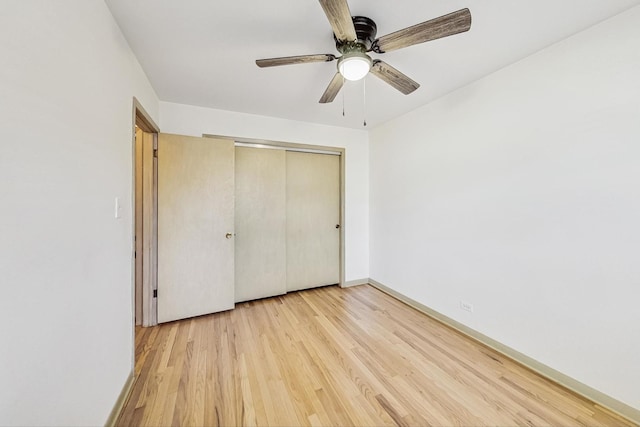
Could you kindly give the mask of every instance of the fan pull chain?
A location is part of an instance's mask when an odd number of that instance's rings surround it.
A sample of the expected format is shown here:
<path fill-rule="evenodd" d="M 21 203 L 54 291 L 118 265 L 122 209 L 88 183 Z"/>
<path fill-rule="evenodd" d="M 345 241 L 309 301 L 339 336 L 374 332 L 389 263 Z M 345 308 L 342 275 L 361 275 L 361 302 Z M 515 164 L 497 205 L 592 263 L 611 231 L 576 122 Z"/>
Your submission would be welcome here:
<path fill-rule="evenodd" d="M 342 93 L 342 112 L 343 118 L 345 115 L 345 91 L 343 88 Z M 342 76 L 343 82 L 343 87 L 344 89 L 345 80 L 344 76 Z"/>
<path fill-rule="evenodd" d="M 364 119 L 363 124 L 365 128 L 367 126 L 366 117 L 366 76 L 363 80 L 363 115 Z"/>

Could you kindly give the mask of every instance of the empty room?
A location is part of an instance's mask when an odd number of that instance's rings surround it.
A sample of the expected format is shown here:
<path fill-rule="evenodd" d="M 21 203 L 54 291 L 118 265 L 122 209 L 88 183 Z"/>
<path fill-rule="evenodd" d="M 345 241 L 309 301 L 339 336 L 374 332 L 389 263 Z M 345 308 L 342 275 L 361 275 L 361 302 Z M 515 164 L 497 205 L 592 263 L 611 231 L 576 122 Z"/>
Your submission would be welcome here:
<path fill-rule="evenodd" d="M 222 2 L 213 0 L 1 0 L 0 5 L 0 289 L 0 426 L 640 426 L 640 0 L 487 0 L 438 2 L 434 0 L 291 0 Z"/>

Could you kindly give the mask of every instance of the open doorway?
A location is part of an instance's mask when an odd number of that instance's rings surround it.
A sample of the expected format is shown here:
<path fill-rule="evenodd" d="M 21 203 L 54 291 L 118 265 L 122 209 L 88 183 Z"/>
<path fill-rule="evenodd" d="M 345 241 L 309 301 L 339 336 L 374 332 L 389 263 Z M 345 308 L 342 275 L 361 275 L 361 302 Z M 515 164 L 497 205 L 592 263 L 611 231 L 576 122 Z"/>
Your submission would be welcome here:
<path fill-rule="evenodd" d="M 155 155 L 157 147 L 157 136 L 159 129 L 138 101 L 134 97 L 134 166 L 134 236 L 134 288 L 133 292 L 134 304 L 134 322 L 136 331 L 141 327 L 153 326 L 157 324 L 157 307 L 155 294 L 157 290 L 157 159 Z"/>

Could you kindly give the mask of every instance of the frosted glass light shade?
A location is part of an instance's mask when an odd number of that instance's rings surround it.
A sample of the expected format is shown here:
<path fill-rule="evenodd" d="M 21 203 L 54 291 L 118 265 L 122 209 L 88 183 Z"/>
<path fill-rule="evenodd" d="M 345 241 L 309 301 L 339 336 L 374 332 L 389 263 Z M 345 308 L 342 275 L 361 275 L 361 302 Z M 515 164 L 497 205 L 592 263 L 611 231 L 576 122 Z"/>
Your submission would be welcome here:
<path fill-rule="evenodd" d="M 372 62 L 369 56 L 364 53 L 359 52 L 355 52 L 349 55 L 345 55 L 338 61 L 338 68 L 341 75 L 346 79 L 352 81 L 356 81 L 361 79 L 367 75 L 371 68 Z"/>

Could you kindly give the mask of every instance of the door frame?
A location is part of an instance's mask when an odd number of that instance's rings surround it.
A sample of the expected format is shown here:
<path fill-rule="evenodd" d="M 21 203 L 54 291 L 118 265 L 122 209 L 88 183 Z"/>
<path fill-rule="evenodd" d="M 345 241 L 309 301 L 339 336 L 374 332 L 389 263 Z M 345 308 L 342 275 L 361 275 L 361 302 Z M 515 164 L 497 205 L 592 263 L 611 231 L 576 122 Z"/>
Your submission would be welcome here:
<path fill-rule="evenodd" d="M 142 255 L 143 262 L 142 273 L 142 327 L 157 325 L 157 301 L 154 295 L 154 291 L 157 287 L 157 167 L 156 160 L 153 156 L 153 150 L 157 149 L 157 135 L 160 130 L 158 126 L 144 108 L 137 98 L 133 97 L 132 120 L 132 175 L 133 179 L 132 204 L 132 251 L 131 255 L 132 261 L 132 310 L 135 340 L 136 288 L 136 270 L 137 266 L 136 259 L 136 223 L 135 219 L 136 207 L 136 126 L 146 133 L 153 135 L 153 146 L 142 148 L 147 152 L 151 151 L 152 161 L 147 163 L 147 169 L 142 172 L 151 178 L 152 191 L 143 195 L 142 205 L 143 209 L 143 233 Z M 152 170 L 147 170 L 150 165 Z"/>
<path fill-rule="evenodd" d="M 203 134 L 202 136 L 206 138 L 231 139 L 234 141 L 236 146 L 241 146 L 268 149 L 279 149 L 293 151 L 335 155 L 339 156 L 340 162 L 339 170 L 340 192 L 340 208 L 339 217 L 340 221 L 339 238 L 339 285 L 341 288 L 345 287 L 345 159 L 346 149 L 342 147 L 323 146 L 317 145 L 293 143 L 278 141 L 237 137 L 225 135 Z"/>

